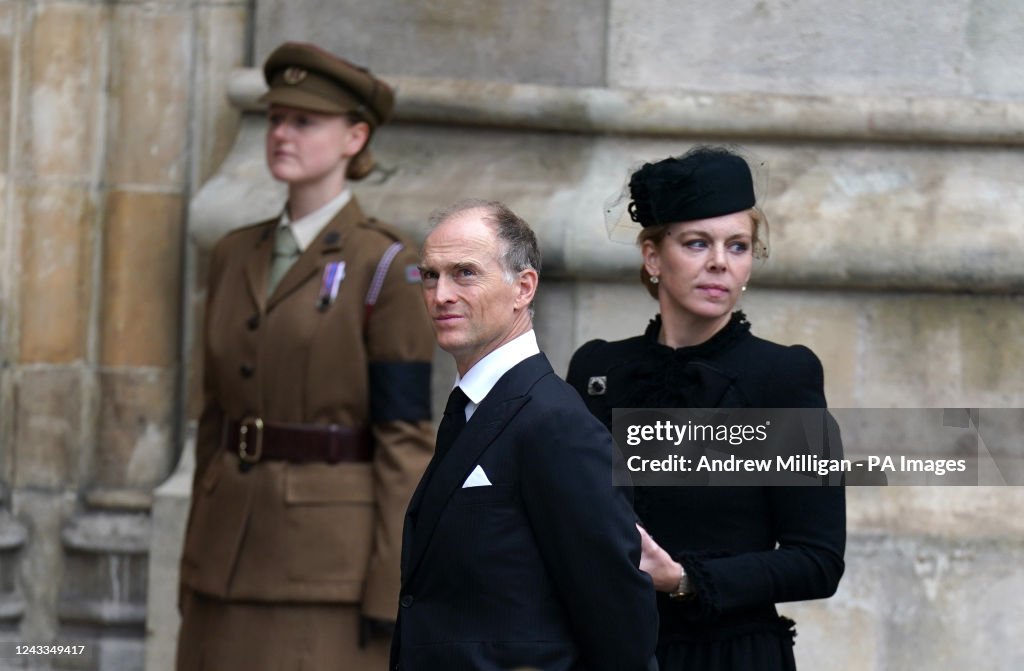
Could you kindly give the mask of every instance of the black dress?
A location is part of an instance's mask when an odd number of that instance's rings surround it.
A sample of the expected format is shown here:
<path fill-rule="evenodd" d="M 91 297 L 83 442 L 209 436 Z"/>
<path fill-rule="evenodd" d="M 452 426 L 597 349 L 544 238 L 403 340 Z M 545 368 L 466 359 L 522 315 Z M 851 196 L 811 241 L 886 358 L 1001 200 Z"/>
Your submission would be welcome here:
<path fill-rule="evenodd" d="M 844 569 L 845 525 L 845 497 L 842 487 L 636 487 L 635 511 L 649 533 L 688 572 L 696 597 L 680 601 L 658 593 L 660 620 L 658 659 L 663 670 L 707 671 L 796 669 L 793 654 L 794 622 L 777 614 L 775 603 L 828 597 L 834 593 Z M 785 347 L 753 336 L 742 312 L 736 312 L 725 327 L 701 345 L 675 349 L 659 344 L 660 317 L 652 320 L 644 335 L 617 342 L 597 340 L 586 343 L 573 355 L 567 378 L 599 419 L 611 429 L 612 408 L 727 407 L 796 408 L 825 407 L 822 367 L 818 359 L 806 346 Z"/>

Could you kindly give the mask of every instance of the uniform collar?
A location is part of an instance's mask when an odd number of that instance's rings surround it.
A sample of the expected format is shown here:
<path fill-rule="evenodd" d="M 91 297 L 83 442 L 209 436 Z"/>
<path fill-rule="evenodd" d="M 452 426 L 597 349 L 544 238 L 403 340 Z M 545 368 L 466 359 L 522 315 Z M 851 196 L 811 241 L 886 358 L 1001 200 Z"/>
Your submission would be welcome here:
<path fill-rule="evenodd" d="M 351 190 L 345 187 L 340 194 L 313 212 L 297 220 L 291 221 L 287 206 L 282 213 L 279 222 L 280 226 L 289 226 L 301 251 L 305 252 L 322 230 L 349 202 L 352 198 Z"/>

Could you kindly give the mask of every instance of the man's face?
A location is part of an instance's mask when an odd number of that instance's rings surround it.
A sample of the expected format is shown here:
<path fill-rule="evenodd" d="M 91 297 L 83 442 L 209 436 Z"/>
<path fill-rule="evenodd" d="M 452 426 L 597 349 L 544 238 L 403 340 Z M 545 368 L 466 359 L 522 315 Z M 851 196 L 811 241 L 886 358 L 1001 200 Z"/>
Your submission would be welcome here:
<path fill-rule="evenodd" d="M 516 327 L 522 324 L 526 305 L 522 304 L 519 282 L 508 283 L 499 259 L 503 246 L 491 224 L 483 220 L 484 211 L 478 208 L 461 212 L 437 226 L 424 241 L 421 266 L 424 301 L 432 320 L 439 346 L 455 358 L 461 375 L 486 355 L 524 332 Z"/>

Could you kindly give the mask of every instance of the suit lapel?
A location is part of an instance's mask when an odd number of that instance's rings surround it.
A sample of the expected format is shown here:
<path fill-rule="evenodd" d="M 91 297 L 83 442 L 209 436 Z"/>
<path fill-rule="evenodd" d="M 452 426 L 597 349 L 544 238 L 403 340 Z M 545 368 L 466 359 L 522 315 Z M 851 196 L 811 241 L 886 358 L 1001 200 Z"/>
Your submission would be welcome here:
<path fill-rule="evenodd" d="M 529 390 L 541 376 L 554 372 L 544 354 L 537 354 L 518 364 L 503 375 L 481 403 L 445 457 L 439 461 L 432 461 L 410 503 L 405 529 L 403 548 L 404 560 L 403 582 L 409 582 L 425 553 L 431 537 L 450 498 L 462 485 L 484 452 L 530 399 Z"/>
<path fill-rule="evenodd" d="M 289 269 L 267 301 L 266 310 L 271 310 L 276 305 L 323 269 L 325 255 L 336 254 L 342 249 L 349 233 L 365 217 L 354 196 L 320 232 L 314 240 Z M 269 271 L 269 253 L 263 274 L 263 281 L 260 285 L 265 293 L 266 277 Z"/>

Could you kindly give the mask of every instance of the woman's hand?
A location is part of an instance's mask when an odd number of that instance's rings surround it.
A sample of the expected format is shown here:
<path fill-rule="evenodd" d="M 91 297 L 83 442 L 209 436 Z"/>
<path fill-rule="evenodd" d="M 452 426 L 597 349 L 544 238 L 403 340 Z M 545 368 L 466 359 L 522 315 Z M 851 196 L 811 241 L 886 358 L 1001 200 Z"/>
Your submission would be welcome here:
<path fill-rule="evenodd" d="M 641 536 L 642 546 L 642 555 L 639 568 L 650 575 L 656 591 L 672 593 L 679 587 L 680 577 L 683 569 L 682 565 L 672 559 L 670 555 L 648 534 L 644 528 L 636 524 Z"/>

